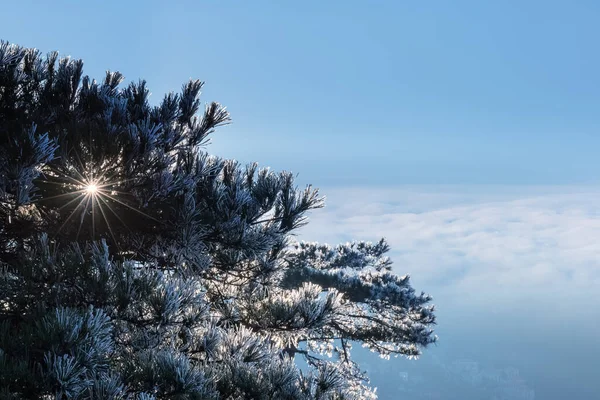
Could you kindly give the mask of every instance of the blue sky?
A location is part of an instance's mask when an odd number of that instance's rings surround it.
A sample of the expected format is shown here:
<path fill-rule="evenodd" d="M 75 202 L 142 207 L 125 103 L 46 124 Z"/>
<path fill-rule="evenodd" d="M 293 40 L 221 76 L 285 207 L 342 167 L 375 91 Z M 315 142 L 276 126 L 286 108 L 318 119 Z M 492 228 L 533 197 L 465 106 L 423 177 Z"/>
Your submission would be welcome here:
<path fill-rule="evenodd" d="M 23 0 L 3 3 L 0 39 L 84 59 L 86 73 L 100 79 L 106 69 L 122 71 L 129 80 L 146 79 L 156 101 L 192 77 L 206 81 L 203 100 L 223 102 L 231 112 L 234 123 L 217 131 L 208 150 L 214 154 L 300 173 L 299 183 L 314 183 L 328 196 L 328 207 L 313 213 L 311 223 L 303 230 L 302 239 L 333 242 L 388 237 L 397 273 L 410 273 L 416 288 L 432 294 L 438 307 L 440 344 L 422 359 L 426 368 L 432 367 L 430 355 L 439 355 L 448 366 L 456 358 L 475 358 L 484 368 L 516 366 L 539 399 L 592 399 L 600 390 L 594 371 L 600 356 L 597 288 L 600 284 L 600 187 L 600 90 L 600 23 L 600 1 L 304 1 L 300 2 L 250 1 L 109 1 L 95 2 L 55 1 L 45 10 L 39 2 Z M 407 364 L 395 361 L 386 373 L 405 369 Z M 386 374 L 375 376 L 373 382 L 385 383 Z"/>
<path fill-rule="evenodd" d="M 292 2 L 214 0 L 166 2 L 105 1 L 101 2 L 54 1 L 46 10 L 36 1 L 7 2 L 3 7 L 2 37 L 13 42 L 83 58 L 89 75 L 100 77 L 105 69 L 119 69 L 131 80 L 146 78 L 156 100 L 169 90 L 177 90 L 190 76 L 207 82 L 204 99 L 220 101 L 230 109 L 235 123 L 215 134 L 211 152 L 301 173 L 301 180 L 319 185 L 434 183 L 570 184 L 598 182 L 600 166 L 597 156 L 600 96 L 600 54 L 598 50 L 600 3 L 593 1 L 438 1 L 416 2 L 384 1 L 314 1 Z"/>

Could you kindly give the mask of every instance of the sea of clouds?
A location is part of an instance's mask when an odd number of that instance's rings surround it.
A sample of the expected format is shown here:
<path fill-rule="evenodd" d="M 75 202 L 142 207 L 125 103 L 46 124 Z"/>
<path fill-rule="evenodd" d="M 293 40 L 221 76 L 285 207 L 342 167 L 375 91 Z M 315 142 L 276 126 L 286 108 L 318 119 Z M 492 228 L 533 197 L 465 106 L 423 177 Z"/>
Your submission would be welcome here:
<path fill-rule="evenodd" d="M 311 213 L 309 224 L 302 229 L 299 239 L 335 243 L 357 239 L 375 241 L 384 236 L 389 241 L 395 271 L 400 274 L 410 273 L 415 288 L 432 294 L 438 310 L 439 351 L 449 364 L 458 358 L 471 358 L 496 367 L 517 366 L 535 389 L 538 399 L 570 394 L 579 389 L 581 399 L 600 389 L 590 373 L 596 364 L 595 358 L 600 354 L 600 255 L 600 187 L 572 187 L 481 186 L 431 186 L 324 188 L 321 192 L 327 197 L 326 208 Z"/>

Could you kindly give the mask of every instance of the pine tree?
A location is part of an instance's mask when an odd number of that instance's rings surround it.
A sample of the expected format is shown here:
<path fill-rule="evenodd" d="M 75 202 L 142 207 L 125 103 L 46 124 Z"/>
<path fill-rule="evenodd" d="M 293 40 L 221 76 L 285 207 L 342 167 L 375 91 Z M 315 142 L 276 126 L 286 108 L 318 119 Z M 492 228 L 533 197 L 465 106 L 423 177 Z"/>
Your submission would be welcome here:
<path fill-rule="evenodd" d="M 314 188 L 296 189 L 291 172 L 279 173 L 206 154 L 207 137 L 219 126 L 229 122 L 229 113 L 219 104 L 211 103 L 199 114 L 202 82 L 194 80 L 184 85 L 180 94 L 168 93 L 158 105 L 150 105 L 144 80 L 121 88 L 122 74 L 108 71 L 101 83 L 83 75 L 83 62 L 2 42 L 0 46 L 0 399 L 344 399 L 375 398 L 367 378 L 350 356 L 351 344 L 361 344 L 385 357 L 395 355 L 415 356 L 436 339 L 431 328 L 435 321 L 429 295 L 415 293 L 407 277 L 392 274 L 387 242 L 356 242 L 335 246 L 293 241 L 295 230 L 305 224 L 307 211 L 323 206 L 323 199 Z"/>

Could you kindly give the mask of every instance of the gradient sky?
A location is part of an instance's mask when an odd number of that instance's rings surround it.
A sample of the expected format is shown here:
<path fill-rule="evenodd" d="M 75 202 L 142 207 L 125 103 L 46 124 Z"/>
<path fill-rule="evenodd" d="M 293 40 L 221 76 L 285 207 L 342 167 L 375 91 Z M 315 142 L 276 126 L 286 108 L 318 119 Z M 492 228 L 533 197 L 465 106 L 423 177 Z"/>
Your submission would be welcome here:
<path fill-rule="evenodd" d="M 215 135 L 211 152 L 301 173 L 302 181 L 323 185 L 425 183 L 569 184 L 599 182 L 599 159 L 600 57 L 596 44 L 600 35 L 600 4 L 596 1 L 304 1 L 300 2 L 248 1 L 105 1 L 99 2 L 54 1 L 50 3 L 24 0 L 3 3 L 0 35 L 6 40 L 46 51 L 53 50 L 84 59 L 87 73 L 100 78 L 105 69 L 121 70 L 130 81 L 145 77 L 156 100 L 191 77 L 207 81 L 204 99 L 226 104 L 235 122 Z"/>
<path fill-rule="evenodd" d="M 600 353 L 598 316 L 600 275 L 600 156 L 600 51 L 600 1 L 297 1 L 293 2 L 259 1 L 54 1 L 50 3 L 21 0 L 2 4 L 0 38 L 46 52 L 52 50 L 84 60 L 86 74 L 101 79 L 106 69 L 122 71 L 128 80 L 147 79 L 154 103 L 192 77 L 206 81 L 203 100 L 223 102 L 231 112 L 234 123 L 217 131 L 208 150 L 213 154 L 297 172 L 300 184 L 314 183 L 328 196 L 328 207 L 311 214 L 312 221 L 302 232 L 302 239 L 336 242 L 352 239 L 389 239 L 396 273 L 410 273 L 416 289 L 431 292 L 438 307 L 440 344 L 418 361 L 431 374 L 438 366 L 432 357 L 438 356 L 447 367 L 457 358 L 476 359 L 483 369 L 516 366 L 539 400 L 595 399 L 600 387 L 596 372 Z M 385 383 L 397 381 L 396 371 L 409 369 L 399 360 L 372 378 L 381 388 L 382 399 L 397 398 L 393 388 L 386 392 Z M 427 376 L 428 388 L 441 391 L 446 399 L 481 400 L 446 388 L 435 377 Z"/>

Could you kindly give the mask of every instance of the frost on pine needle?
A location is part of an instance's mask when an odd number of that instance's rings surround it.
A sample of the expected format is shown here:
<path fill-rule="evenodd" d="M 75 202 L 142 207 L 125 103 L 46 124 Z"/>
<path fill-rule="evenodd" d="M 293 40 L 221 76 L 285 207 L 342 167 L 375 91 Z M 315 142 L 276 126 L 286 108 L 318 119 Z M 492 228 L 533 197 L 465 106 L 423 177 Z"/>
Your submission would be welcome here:
<path fill-rule="evenodd" d="M 385 358 L 399 355 L 414 357 L 436 340 L 432 328 L 436 321 L 430 296 L 414 291 L 407 276 L 393 274 L 386 242 L 353 242 L 335 246 L 293 241 L 296 230 L 307 223 L 307 212 L 324 206 L 323 199 L 313 187 L 296 188 L 292 172 L 278 172 L 209 155 L 204 148 L 217 127 L 230 122 L 226 108 L 215 102 L 202 106 L 199 97 L 203 83 L 192 79 L 177 94 L 170 93 L 154 106 L 148 101 L 149 91 L 144 80 L 124 85 L 122 74 L 109 71 L 99 82 L 83 75 L 83 62 L 1 42 L 0 51 L 0 398 L 122 399 L 375 399 L 377 390 L 369 387 L 368 377 L 352 357 L 352 345 L 363 345 Z"/>

